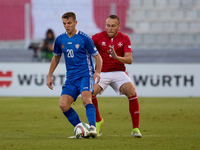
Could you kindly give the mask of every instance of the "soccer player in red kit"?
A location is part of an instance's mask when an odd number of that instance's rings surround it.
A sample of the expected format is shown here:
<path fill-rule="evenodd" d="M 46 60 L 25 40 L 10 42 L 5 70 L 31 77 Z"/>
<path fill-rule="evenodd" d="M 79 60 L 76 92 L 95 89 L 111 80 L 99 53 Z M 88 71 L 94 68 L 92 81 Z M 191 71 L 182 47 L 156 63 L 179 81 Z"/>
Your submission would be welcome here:
<path fill-rule="evenodd" d="M 94 92 L 92 97 L 92 101 L 96 109 L 96 121 L 97 135 L 101 137 L 101 126 L 104 120 L 100 116 L 96 95 L 102 93 L 107 87 L 109 84 L 118 94 L 122 94 L 126 95 L 129 101 L 129 111 L 131 116 L 133 128 L 131 134 L 134 137 L 141 138 L 142 135 L 139 129 L 139 105 L 136 91 L 134 85 L 132 81 L 125 72 L 126 68 L 125 69 L 125 64 L 132 64 L 132 55 L 131 42 L 128 36 L 118 31 L 120 28 L 120 20 L 118 16 L 114 15 L 110 15 L 106 21 L 106 31 L 101 32 L 96 34 L 92 36 L 92 39 L 101 56 L 103 60 L 103 64 L 102 69 L 100 76 L 101 78 L 99 83 L 95 83 L 94 88 Z"/>

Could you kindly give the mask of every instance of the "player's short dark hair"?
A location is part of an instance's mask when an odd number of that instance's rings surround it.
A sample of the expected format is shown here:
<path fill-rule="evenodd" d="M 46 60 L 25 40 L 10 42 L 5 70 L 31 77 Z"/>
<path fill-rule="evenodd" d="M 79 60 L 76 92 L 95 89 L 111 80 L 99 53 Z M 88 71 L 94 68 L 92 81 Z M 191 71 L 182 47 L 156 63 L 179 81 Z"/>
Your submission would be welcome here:
<path fill-rule="evenodd" d="M 116 15 L 110 15 L 106 18 L 108 19 L 109 18 L 113 19 L 117 19 L 120 25 L 120 20 L 118 16 Z"/>
<path fill-rule="evenodd" d="M 75 13 L 71 12 L 66 12 L 66 13 L 62 15 L 62 18 L 68 19 L 68 18 L 72 17 L 74 21 L 76 21 L 76 17 Z"/>

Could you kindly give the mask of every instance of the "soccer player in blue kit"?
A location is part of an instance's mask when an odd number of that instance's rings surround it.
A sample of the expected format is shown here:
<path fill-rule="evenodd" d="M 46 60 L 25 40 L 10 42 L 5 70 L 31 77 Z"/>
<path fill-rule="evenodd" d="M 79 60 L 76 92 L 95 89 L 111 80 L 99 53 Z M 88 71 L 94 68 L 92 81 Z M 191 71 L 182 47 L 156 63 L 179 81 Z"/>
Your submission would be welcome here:
<path fill-rule="evenodd" d="M 76 19 L 76 15 L 72 12 L 68 12 L 62 15 L 62 19 L 64 27 L 66 30 L 66 32 L 56 38 L 54 49 L 53 53 L 54 53 L 49 70 L 47 81 L 47 86 L 53 90 L 53 80 L 52 75 L 58 64 L 60 60 L 62 53 L 64 54 L 65 61 L 67 73 L 66 81 L 62 87 L 62 90 L 59 102 L 59 106 L 68 120 L 74 127 L 81 122 L 78 115 L 75 110 L 70 106 L 77 98 L 80 93 L 84 105 L 86 109 L 86 115 L 88 119 L 90 126 L 89 136 L 95 138 L 97 137 L 96 126 L 95 128 L 96 116 L 96 111 L 94 106 L 92 103 L 92 94 L 95 78 L 99 83 L 100 79 L 100 74 L 102 66 L 102 59 L 90 37 L 84 33 L 76 29 L 77 22 Z M 92 55 L 96 61 L 96 70 L 94 71 L 93 63 L 91 57 Z"/>

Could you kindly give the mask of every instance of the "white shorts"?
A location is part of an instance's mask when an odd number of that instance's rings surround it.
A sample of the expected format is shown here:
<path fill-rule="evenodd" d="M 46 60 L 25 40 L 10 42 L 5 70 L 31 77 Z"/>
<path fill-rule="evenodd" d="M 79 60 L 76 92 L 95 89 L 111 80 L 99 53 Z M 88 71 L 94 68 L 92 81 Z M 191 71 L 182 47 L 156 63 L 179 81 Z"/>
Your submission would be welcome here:
<path fill-rule="evenodd" d="M 120 95 L 122 94 L 119 90 L 121 86 L 125 83 L 129 82 L 133 82 L 132 81 L 126 73 L 122 71 L 115 71 L 113 72 L 101 72 L 100 75 L 101 79 L 100 77 L 100 82 L 98 84 L 102 89 L 99 94 L 103 94 L 102 93 L 107 87 L 109 84 L 114 90 L 114 91 Z"/>

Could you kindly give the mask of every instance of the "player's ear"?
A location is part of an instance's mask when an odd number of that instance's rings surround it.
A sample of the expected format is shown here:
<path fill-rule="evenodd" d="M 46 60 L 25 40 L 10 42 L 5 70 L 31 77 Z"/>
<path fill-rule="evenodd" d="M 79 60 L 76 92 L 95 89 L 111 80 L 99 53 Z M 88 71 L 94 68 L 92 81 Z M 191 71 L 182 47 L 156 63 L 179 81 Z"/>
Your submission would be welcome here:
<path fill-rule="evenodd" d="M 75 25 L 77 25 L 77 19 L 75 22 Z"/>
<path fill-rule="evenodd" d="M 121 28 L 121 24 L 119 24 L 119 30 Z"/>

